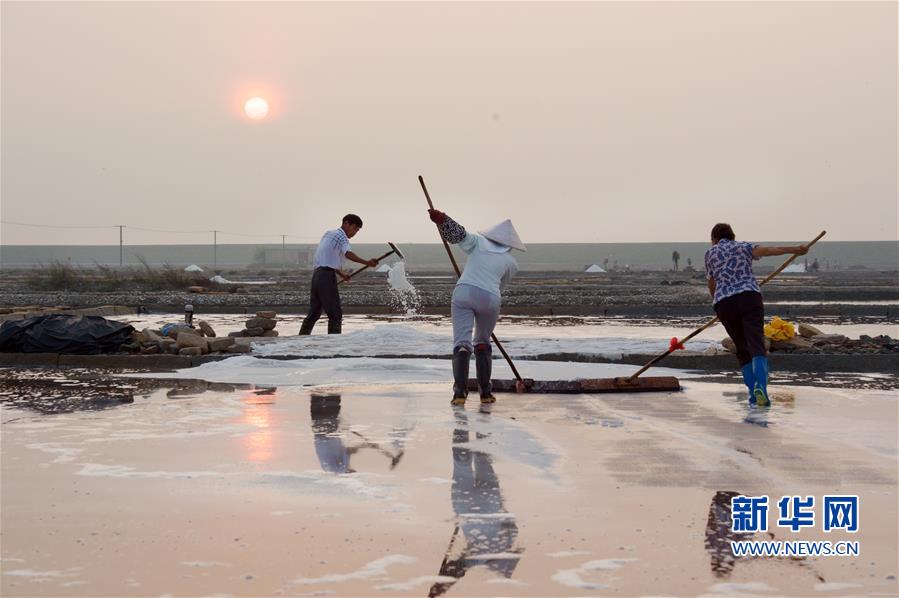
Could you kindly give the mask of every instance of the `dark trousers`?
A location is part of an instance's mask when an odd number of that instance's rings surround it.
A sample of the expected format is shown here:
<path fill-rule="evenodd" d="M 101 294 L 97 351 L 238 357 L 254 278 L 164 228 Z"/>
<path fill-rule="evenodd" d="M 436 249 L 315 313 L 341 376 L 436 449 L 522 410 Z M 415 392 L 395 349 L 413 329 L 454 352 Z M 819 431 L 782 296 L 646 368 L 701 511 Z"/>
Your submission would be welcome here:
<path fill-rule="evenodd" d="M 299 335 L 309 335 L 323 310 L 328 317 L 328 334 L 340 334 L 342 326 L 342 311 L 337 284 L 337 275 L 333 268 L 319 267 L 314 270 L 311 285 L 310 305 L 308 313 L 301 326 Z"/>
<path fill-rule="evenodd" d="M 730 337 L 734 341 L 737 351 L 736 355 L 741 366 L 751 362 L 753 357 L 766 356 L 766 351 L 764 343 L 764 308 L 761 294 L 755 291 L 746 291 L 723 299 L 714 305 L 715 311 Z"/>

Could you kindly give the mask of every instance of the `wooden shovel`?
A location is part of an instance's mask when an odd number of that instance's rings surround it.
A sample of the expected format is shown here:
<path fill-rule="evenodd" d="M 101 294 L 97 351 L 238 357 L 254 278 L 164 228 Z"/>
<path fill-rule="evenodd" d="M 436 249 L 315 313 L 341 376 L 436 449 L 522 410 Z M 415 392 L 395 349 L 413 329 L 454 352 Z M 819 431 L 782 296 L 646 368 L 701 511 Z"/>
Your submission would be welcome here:
<path fill-rule="evenodd" d="M 401 259 L 404 259 L 404 255 L 400 251 L 393 243 L 389 242 L 388 243 L 392 250 L 377 258 L 379 262 L 394 253 Z M 354 271 L 350 274 L 348 279 L 341 279 L 337 284 L 341 284 L 345 282 L 350 278 L 351 278 L 370 267 L 366 265 Z"/>

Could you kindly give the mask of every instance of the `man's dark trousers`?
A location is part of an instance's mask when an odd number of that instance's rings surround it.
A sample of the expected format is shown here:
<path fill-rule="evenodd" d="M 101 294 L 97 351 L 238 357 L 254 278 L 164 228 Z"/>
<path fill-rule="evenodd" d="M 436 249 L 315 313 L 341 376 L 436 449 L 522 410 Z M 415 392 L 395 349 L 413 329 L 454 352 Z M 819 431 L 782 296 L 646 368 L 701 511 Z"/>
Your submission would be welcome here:
<path fill-rule="evenodd" d="M 751 362 L 753 357 L 763 357 L 767 355 L 764 343 L 764 308 L 762 295 L 755 291 L 747 291 L 724 298 L 713 306 L 726 331 L 736 346 L 736 355 L 741 367 Z"/>
<path fill-rule="evenodd" d="M 309 311 L 301 326 L 299 335 L 309 335 L 324 309 L 328 317 L 328 334 L 340 334 L 342 325 L 342 311 L 338 289 L 336 271 L 328 267 L 319 267 L 314 270 L 312 279 Z"/>

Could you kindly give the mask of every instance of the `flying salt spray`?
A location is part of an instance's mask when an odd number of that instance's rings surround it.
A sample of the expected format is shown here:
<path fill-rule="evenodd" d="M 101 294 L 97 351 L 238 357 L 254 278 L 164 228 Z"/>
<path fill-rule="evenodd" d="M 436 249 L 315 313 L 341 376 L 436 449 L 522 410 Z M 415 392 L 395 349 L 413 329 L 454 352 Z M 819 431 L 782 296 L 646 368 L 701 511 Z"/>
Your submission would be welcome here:
<path fill-rule="evenodd" d="M 419 292 L 414 287 L 408 279 L 405 270 L 405 263 L 402 259 L 391 265 L 387 278 L 390 288 L 391 295 L 393 299 L 392 303 L 401 309 L 406 316 L 416 316 L 421 306 L 421 300 Z"/>

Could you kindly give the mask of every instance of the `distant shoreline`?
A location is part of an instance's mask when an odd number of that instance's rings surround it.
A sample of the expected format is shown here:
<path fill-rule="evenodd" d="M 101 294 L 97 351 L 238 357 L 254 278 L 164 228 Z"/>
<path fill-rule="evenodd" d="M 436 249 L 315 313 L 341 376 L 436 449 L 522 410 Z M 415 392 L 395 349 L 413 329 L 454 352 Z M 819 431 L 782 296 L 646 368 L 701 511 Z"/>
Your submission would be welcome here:
<path fill-rule="evenodd" d="M 701 269 L 708 242 L 659 242 L 655 243 L 529 243 L 527 253 L 516 253 L 521 269 L 527 271 L 583 271 L 593 263 L 605 269 L 665 271 L 674 269 L 672 255 L 676 250 L 680 256 L 678 268 L 683 269 L 691 263 L 694 268 Z M 262 269 L 290 268 L 296 270 L 309 269 L 315 245 L 268 243 L 186 245 L 123 245 L 121 258 L 124 266 L 141 267 L 144 261 L 151 266 L 169 265 L 182 267 L 195 263 L 207 270 Z M 31 268 L 58 262 L 81 267 L 120 266 L 119 245 L 0 245 L 0 269 Z M 824 241 L 817 244 L 807 257 L 809 265 L 818 260 L 820 271 L 840 271 L 852 269 L 899 270 L 899 241 Z M 397 243 L 406 256 L 407 271 L 415 273 L 437 269 L 450 270 L 444 247 L 439 243 Z M 386 243 L 353 243 L 354 250 L 361 255 L 380 255 L 387 251 Z M 757 273 L 776 268 L 781 262 L 773 257 L 757 262 Z M 803 239 L 787 241 L 763 241 L 764 245 L 798 244 Z M 457 257 L 464 261 L 464 254 L 456 249 Z M 798 263 L 805 264 L 805 256 Z"/>

